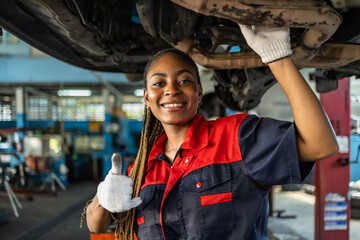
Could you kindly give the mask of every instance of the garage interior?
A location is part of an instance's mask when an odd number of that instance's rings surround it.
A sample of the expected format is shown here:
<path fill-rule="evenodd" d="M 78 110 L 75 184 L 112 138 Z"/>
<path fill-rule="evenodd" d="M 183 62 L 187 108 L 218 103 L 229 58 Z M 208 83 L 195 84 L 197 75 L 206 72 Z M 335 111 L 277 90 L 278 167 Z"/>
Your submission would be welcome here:
<path fill-rule="evenodd" d="M 90 234 L 84 221 L 80 229 L 81 216 L 86 202 L 95 195 L 97 186 L 107 174 L 111 166 L 111 155 L 117 151 L 123 158 L 123 171 L 136 159 L 141 134 L 144 107 L 142 73 L 124 73 L 112 71 L 98 71 L 75 66 L 53 57 L 30 45 L 6 30 L 2 28 L 0 39 L 0 227 L 0 239 L 112 239 L 115 226 L 111 226 L 105 234 Z M 326 161 L 318 163 L 303 184 L 275 186 L 269 194 L 270 214 L 267 230 L 269 239 L 298 240 L 327 239 L 360 239 L 360 82 L 356 75 L 337 77 L 336 86 L 325 93 L 316 81 L 322 70 L 304 65 L 300 72 L 319 98 L 329 117 L 336 133 L 340 147 L 339 153 Z M 272 82 L 255 107 L 246 109 L 247 113 L 288 121 L 293 121 L 290 106 L 279 85 Z M 198 111 L 208 119 L 232 115 L 239 111 L 220 104 L 216 97 L 215 80 L 219 72 L 199 65 L 200 74 L 204 93 L 204 103 Z M 334 202 L 337 214 L 329 216 L 323 207 Z M 330 232 L 333 238 L 323 237 Z M 356 38 L 360 46 L 360 33 Z M 358 54 L 359 50 L 354 50 L 354 55 Z"/>

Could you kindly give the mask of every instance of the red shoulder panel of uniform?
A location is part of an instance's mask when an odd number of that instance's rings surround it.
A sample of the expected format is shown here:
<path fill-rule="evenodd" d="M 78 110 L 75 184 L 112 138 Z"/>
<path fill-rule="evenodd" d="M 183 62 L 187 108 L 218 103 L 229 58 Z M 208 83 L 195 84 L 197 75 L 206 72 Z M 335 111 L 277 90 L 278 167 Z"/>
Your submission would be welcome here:
<path fill-rule="evenodd" d="M 208 143 L 207 147 L 199 151 L 194 150 L 194 151 L 184 149 L 182 158 L 185 158 L 189 156 L 194 156 L 194 159 L 189 167 L 183 177 L 194 170 L 202 168 L 209 165 L 216 164 L 223 164 L 230 163 L 242 160 L 242 158 L 239 144 L 238 133 L 239 127 L 243 121 L 248 115 L 246 114 L 237 114 L 231 116 L 220 118 L 215 121 L 209 121 L 209 132 Z"/>

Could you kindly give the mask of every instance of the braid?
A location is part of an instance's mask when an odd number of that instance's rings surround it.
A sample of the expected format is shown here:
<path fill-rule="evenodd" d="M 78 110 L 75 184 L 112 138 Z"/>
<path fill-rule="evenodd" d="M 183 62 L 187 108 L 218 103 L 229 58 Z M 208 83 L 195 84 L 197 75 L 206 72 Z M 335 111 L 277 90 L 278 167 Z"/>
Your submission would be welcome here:
<path fill-rule="evenodd" d="M 148 107 L 145 107 L 143 125 L 139 150 L 132 169 L 129 175 L 134 181 L 133 188 L 133 193 L 132 197 L 136 197 L 140 195 L 139 194 L 147 166 L 148 157 L 151 150 L 157 141 L 164 132 L 164 130 L 159 120 L 157 120 Z M 126 212 L 118 213 L 117 217 L 112 216 L 117 223 L 115 234 L 116 239 L 121 239 L 132 240 L 134 239 L 133 226 L 134 225 L 136 209 L 134 208 Z"/>

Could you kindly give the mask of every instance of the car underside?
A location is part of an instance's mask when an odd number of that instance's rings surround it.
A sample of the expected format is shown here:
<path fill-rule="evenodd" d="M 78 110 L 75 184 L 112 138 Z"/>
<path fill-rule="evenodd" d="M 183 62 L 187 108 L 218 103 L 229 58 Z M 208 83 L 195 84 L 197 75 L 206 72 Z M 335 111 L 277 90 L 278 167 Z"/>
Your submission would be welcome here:
<path fill-rule="evenodd" d="M 274 26 L 279 27 L 285 26 L 290 27 L 291 41 L 294 63 L 300 68 L 309 67 L 318 69 L 316 76 L 318 91 L 324 92 L 336 89 L 338 80 L 346 76 L 360 75 L 360 5 L 359 1 L 287 0 L 171 0 L 126 1 L 122 0 L 1 0 L 0 15 L 0 26 L 40 50 L 60 60 L 82 68 L 100 71 L 127 73 L 129 81 L 142 81 L 138 74 L 143 72 L 145 66 L 151 55 L 161 49 L 175 47 L 189 54 L 195 62 L 206 68 L 214 70 L 214 83 L 216 96 L 224 106 L 240 111 L 246 111 L 257 106 L 262 96 L 276 81 L 267 66 L 262 63 L 260 57 L 250 49 L 241 33 L 238 24 Z"/>

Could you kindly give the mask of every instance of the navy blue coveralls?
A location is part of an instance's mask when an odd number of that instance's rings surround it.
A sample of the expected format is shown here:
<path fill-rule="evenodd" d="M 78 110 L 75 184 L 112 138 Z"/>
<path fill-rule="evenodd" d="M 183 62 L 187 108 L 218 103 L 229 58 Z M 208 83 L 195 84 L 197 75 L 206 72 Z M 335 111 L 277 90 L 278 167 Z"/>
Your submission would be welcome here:
<path fill-rule="evenodd" d="M 157 141 L 149 156 L 145 178 L 140 193 L 143 203 L 137 207 L 137 221 L 135 229 L 138 238 L 154 240 L 160 239 L 173 240 L 171 239 L 238 240 L 266 239 L 266 229 L 268 213 L 268 190 L 274 185 L 293 183 L 300 183 L 311 170 L 313 163 L 299 163 L 296 145 L 294 124 L 267 118 L 259 118 L 253 115 L 240 114 L 232 116 L 220 118 L 215 121 L 207 121 L 200 115 L 195 116 L 190 126 L 184 142 L 178 152 L 172 166 L 163 153 L 166 138 L 165 134 Z"/>

